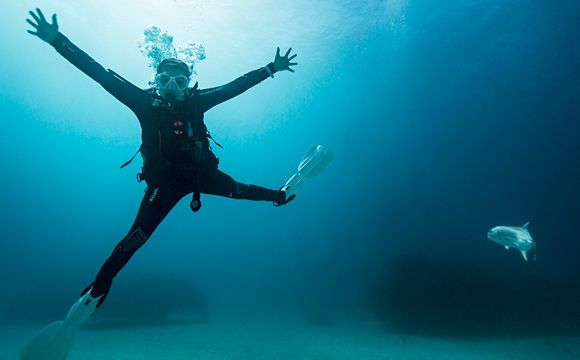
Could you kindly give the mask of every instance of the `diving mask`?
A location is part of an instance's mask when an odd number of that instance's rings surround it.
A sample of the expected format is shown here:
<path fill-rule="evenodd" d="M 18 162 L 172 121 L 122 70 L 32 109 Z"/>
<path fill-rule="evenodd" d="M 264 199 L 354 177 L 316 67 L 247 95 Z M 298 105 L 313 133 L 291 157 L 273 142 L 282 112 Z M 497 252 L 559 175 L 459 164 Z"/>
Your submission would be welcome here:
<path fill-rule="evenodd" d="M 156 82 L 160 89 L 166 90 L 177 89 L 181 91 L 185 90 L 188 87 L 190 79 L 186 76 L 182 75 L 176 76 L 172 76 L 166 73 L 160 73 L 156 75 Z"/>

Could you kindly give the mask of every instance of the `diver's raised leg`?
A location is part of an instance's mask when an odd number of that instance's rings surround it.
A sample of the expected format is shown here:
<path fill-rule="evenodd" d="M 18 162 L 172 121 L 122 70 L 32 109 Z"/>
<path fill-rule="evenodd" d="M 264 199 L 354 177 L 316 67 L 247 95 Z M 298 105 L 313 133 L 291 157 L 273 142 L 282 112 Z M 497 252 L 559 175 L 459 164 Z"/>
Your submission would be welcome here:
<path fill-rule="evenodd" d="M 256 201 L 275 201 L 286 202 L 286 194 L 280 190 L 274 190 L 255 185 L 241 183 L 235 180 L 230 176 L 219 170 L 215 170 L 209 174 L 202 176 L 200 184 L 200 192 L 208 194 L 226 197 Z"/>

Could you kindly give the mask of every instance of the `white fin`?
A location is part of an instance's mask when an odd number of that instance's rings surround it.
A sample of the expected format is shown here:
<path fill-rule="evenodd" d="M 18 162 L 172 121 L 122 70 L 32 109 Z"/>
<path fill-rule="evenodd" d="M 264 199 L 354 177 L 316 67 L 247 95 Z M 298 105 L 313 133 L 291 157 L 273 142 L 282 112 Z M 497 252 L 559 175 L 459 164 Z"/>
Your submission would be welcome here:
<path fill-rule="evenodd" d="M 285 191 L 287 198 L 292 195 L 296 194 L 301 185 L 308 179 L 320 175 L 327 166 L 331 163 L 335 156 L 327 149 L 321 145 L 317 145 L 310 148 L 298 166 L 298 170 L 284 185 L 281 189 Z"/>
<path fill-rule="evenodd" d="M 527 230 L 528 227 L 530 223 L 528 220 L 522 227 L 522 228 Z"/>
<path fill-rule="evenodd" d="M 527 251 L 523 251 L 523 250 L 521 251 L 523 258 L 526 260 L 524 261 L 528 261 L 527 255 Z"/>
<path fill-rule="evenodd" d="M 51 324 L 45 328 L 33 338 L 33 340 L 21 351 L 19 359 L 22 360 L 42 360 L 65 359 L 67 358 L 73 346 L 74 340 L 74 329 L 62 321 L 58 321 Z"/>
<path fill-rule="evenodd" d="M 103 295 L 95 298 L 90 294 L 92 287 L 83 296 L 78 299 L 76 303 L 72 306 L 63 322 L 74 328 L 79 326 L 87 320 L 90 316 L 96 309 L 98 305 L 99 300 Z"/>
<path fill-rule="evenodd" d="M 505 245 L 504 246 L 507 251 L 509 248 L 509 246 Z"/>

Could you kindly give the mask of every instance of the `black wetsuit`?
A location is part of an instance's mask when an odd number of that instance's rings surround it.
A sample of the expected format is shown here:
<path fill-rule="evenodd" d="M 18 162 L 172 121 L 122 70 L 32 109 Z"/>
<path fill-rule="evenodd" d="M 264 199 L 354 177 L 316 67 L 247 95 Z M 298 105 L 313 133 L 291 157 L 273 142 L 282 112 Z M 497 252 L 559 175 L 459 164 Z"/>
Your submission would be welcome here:
<path fill-rule="evenodd" d="M 197 85 L 188 91 L 184 100 L 171 103 L 159 96 L 151 89 L 143 90 L 131 84 L 112 71 L 105 69 L 63 35 L 59 34 L 52 44 L 59 53 L 74 65 L 104 87 L 107 91 L 133 111 L 141 124 L 142 132 L 142 144 L 141 151 L 144 161 L 142 176 L 148 185 L 135 220 L 127 235 L 121 240 L 100 270 L 95 280 L 87 289 L 92 287 L 91 295 L 96 297 L 108 293 L 115 275 L 124 267 L 135 252 L 144 244 L 161 222 L 180 199 L 191 193 L 203 193 L 239 199 L 274 201 L 283 202 L 285 196 L 283 192 L 240 183 L 217 168 L 218 160 L 213 153 L 209 144 L 210 136 L 204 123 L 203 118 L 205 112 L 215 106 L 238 95 L 269 77 L 275 70 L 272 63 L 257 70 L 252 71 L 223 86 L 209 89 L 197 89 Z"/>

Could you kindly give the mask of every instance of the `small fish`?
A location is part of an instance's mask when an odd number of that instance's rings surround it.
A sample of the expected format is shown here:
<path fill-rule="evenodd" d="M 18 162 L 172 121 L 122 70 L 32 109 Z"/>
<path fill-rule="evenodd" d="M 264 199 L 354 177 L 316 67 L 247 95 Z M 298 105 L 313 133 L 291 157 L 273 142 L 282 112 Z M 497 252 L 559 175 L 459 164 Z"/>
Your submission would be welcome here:
<path fill-rule="evenodd" d="M 536 246 L 534 241 L 528 230 L 529 221 L 527 222 L 522 227 L 508 226 L 498 226 L 493 228 L 488 232 L 487 237 L 491 240 L 505 247 L 506 249 L 513 248 L 520 251 L 525 261 L 528 261 L 528 252 L 533 249 L 533 259 L 536 260 Z"/>

